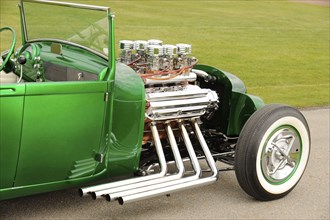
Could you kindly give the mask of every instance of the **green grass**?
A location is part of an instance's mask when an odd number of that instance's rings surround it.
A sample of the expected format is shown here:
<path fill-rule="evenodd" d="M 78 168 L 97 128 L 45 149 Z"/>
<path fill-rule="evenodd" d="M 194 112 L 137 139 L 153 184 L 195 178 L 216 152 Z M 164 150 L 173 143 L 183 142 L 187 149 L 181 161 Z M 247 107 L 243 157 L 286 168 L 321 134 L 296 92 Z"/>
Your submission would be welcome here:
<path fill-rule="evenodd" d="M 73 1 L 76 2 L 110 6 L 116 13 L 116 41 L 123 39 L 160 39 L 169 44 L 188 43 L 193 45 L 193 55 L 200 59 L 200 63 L 211 65 L 235 74 L 245 82 L 249 93 L 262 97 L 266 103 L 284 103 L 300 107 L 329 105 L 329 7 L 327 7 L 276 0 L 272 1 L 268 0 L 204 1 L 143 1 Z M 17 1 L 1 0 L 0 15 L 1 26 L 9 25 L 14 27 L 20 33 Z M 1 50 L 9 41 L 1 35 Z"/>

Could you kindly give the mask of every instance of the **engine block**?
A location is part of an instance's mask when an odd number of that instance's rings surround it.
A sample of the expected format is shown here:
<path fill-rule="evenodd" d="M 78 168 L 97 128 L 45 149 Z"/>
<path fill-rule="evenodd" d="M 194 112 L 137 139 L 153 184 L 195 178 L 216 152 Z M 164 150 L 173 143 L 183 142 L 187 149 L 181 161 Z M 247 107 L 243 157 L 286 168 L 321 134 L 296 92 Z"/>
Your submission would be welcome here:
<path fill-rule="evenodd" d="M 147 90 L 146 99 L 148 103 L 148 107 L 146 111 L 146 118 L 153 120 L 164 120 L 182 118 L 188 118 L 200 116 L 206 113 L 208 109 L 213 109 L 217 108 L 217 102 L 218 98 L 217 94 L 213 91 L 209 89 L 202 89 L 196 85 L 189 85 L 184 86 L 175 86 L 170 89 L 174 91 L 160 92 L 156 90 L 151 89 Z"/>
<path fill-rule="evenodd" d="M 129 40 L 124 40 L 120 41 L 120 61 L 128 65 L 136 71 L 144 81 L 146 94 L 146 101 L 147 103 L 145 116 L 147 121 L 160 121 L 187 118 L 199 117 L 205 114 L 209 114 L 218 108 L 218 96 L 216 92 L 209 89 L 200 88 L 197 84 L 197 75 L 208 75 L 204 72 L 191 69 L 197 62 L 196 58 L 191 56 L 192 50 L 191 45 L 182 43 L 174 45 L 165 44 L 160 40 L 153 39 L 148 41 L 140 40 L 133 41 Z"/>

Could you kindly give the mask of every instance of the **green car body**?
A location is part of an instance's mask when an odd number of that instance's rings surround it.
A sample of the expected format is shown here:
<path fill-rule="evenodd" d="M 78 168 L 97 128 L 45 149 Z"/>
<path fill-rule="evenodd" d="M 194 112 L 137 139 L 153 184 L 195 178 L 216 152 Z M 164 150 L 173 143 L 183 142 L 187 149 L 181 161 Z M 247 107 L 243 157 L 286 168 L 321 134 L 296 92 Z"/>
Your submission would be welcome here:
<path fill-rule="evenodd" d="M 23 70 L 22 81 L 18 83 L 0 83 L 0 200 L 73 187 L 80 187 L 108 177 L 135 173 L 139 171 L 145 122 L 146 99 L 144 82 L 133 69 L 115 59 L 114 23 L 114 17 L 110 10 L 104 7 L 88 9 L 105 12 L 108 23 L 108 36 L 107 47 L 109 51 L 107 56 L 85 45 L 59 39 L 29 39 L 26 30 L 25 4 L 46 4 L 42 1 L 21 0 L 19 5 L 21 13 L 23 46 L 17 50 L 15 55 L 16 61 L 10 61 L 16 75 L 20 77 L 20 70 L 17 66 L 17 60 L 22 53 L 26 59 Z M 220 101 L 221 105 L 212 120 L 212 125 L 224 134 L 230 137 L 238 137 L 246 122 L 253 113 L 264 106 L 263 101 L 259 98 L 246 93 L 246 88 L 241 80 L 231 74 L 207 65 L 197 65 L 193 68 L 204 71 L 215 79 L 211 85 L 201 85 L 216 91 L 221 97 Z M 44 72 L 47 69 L 56 72 L 65 69 L 67 80 L 57 80 L 56 75 L 48 75 Z"/>

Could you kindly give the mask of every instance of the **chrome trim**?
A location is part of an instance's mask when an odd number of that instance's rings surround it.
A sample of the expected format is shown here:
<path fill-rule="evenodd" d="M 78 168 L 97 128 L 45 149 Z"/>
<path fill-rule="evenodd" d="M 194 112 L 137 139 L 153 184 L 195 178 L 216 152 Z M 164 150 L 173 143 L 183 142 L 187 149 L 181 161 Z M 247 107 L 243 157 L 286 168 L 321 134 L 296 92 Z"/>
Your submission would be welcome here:
<path fill-rule="evenodd" d="M 210 98 L 207 96 L 201 98 L 200 97 L 188 99 L 178 100 L 180 99 L 172 100 L 163 101 L 157 102 L 153 102 L 155 101 L 150 102 L 150 107 L 154 108 L 154 109 L 158 108 L 162 108 L 162 109 L 167 107 L 178 106 L 188 105 L 190 106 L 194 104 L 197 105 L 202 105 L 206 104 L 206 105 L 212 101 L 215 102 L 217 101 L 217 98 Z M 166 96 L 166 93 L 165 94 Z"/>
<path fill-rule="evenodd" d="M 190 86 L 191 89 L 184 90 L 180 91 L 172 91 L 164 93 L 165 92 L 159 92 L 147 93 L 146 95 L 146 99 L 149 101 L 166 101 L 181 98 L 185 98 L 187 99 L 199 97 L 206 97 L 210 90 L 208 89 L 200 89 L 199 87 L 195 86 Z"/>
<path fill-rule="evenodd" d="M 207 105 L 203 105 L 199 106 L 195 105 L 197 106 L 190 106 L 173 108 L 163 109 L 157 109 L 153 111 L 153 114 L 159 115 L 164 114 L 175 113 L 182 112 L 182 114 L 188 112 L 188 113 L 190 112 L 197 111 L 201 112 L 203 110 L 207 108 Z"/>
<path fill-rule="evenodd" d="M 157 117 L 149 117 L 147 114 L 145 117 L 153 121 L 157 121 L 172 120 L 175 118 L 178 119 L 188 119 L 192 117 L 199 117 L 205 114 L 206 110 L 202 110 L 199 112 L 192 112 L 184 114 L 179 114 L 174 117 L 173 116 L 173 115 Z"/>
<path fill-rule="evenodd" d="M 167 171 L 167 165 L 162 147 L 162 146 L 158 133 L 156 125 L 156 123 L 151 123 L 151 129 L 155 144 L 156 151 L 158 156 L 161 169 L 162 170 L 158 173 L 146 176 L 139 177 L 120 181 L 109 183 L 94 186 L 90 187 L 81 188 L 79 191 L 80 196 L 85 196 L 89 193 L 111 188 L 120 187 L 126 185 L 135 184 L 141 182 L 158 178 L 163 177 L 166 175 Z M 96 198 L 93 197 L 95 200 Z"/>
<path fill-rule="evenodd" d="M 36 3 L 43 4 L 53 5 L 60 6 L 75 8 L 85 9 L 101 11 L 105 11 L 108 13 L 110 12 L 110 8 L 109 7 L 101 6 L 89 5 L 85 4 L 81 4 L 65 2 L 56 1 L 42 0 L 21 0 L 24 2 Z"/>

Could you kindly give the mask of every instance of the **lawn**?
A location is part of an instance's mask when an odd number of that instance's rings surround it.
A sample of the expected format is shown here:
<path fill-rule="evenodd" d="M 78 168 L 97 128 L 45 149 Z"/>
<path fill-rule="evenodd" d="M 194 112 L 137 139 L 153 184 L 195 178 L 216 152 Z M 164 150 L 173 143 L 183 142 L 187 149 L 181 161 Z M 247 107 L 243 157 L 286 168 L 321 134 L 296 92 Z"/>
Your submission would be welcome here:
<path fill-rule="evenodd" d="M 329 7 L 275 0 L 198 1 L 136 1 L 81 1 L 76 2 L 110 6 L 116 14 L 116 40 L 127 39 L 160 39 L 169 44 L 188 43 L 193 45 L 193 55 L 197 57 L 201 63 L 211 65 L 235 74 L 245 82 L 249 93 L 262 97 L 266 103 L 284 103 L 298 107 L 321 106 L 329 106 Z M 0 13 L 1 26 L 12 26 L 20 33 L 17 0 L 1 0 Z M 8 44 L 9 38 L 1 35 L 0 51 Z"/>

